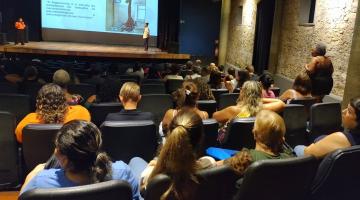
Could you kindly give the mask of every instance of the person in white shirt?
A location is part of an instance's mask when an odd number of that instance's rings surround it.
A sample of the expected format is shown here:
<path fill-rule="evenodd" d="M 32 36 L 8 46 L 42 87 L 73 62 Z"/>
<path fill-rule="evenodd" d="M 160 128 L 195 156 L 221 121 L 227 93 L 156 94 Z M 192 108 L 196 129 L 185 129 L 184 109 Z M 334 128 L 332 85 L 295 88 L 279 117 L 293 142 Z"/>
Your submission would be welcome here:
<path fill-rule="evenodd" d="M 143 37 L 144 41 L 144 47 L 145 49 L 143 50 L 148 51 L 148 44 L 150 36 L 150 34 L 149 23 L 147 22 L 145 22 Z"/>

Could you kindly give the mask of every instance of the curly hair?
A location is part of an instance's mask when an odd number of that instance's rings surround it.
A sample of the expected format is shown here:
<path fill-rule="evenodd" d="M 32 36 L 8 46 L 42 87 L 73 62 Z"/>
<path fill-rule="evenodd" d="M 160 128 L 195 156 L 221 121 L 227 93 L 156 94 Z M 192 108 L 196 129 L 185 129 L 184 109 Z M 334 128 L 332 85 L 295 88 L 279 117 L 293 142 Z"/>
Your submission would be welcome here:
<path fill-rule="evenodd" d="M 241 88 L 239 97 L 237 101 L 237 105 L 241 107 L 242 111 L 240 112 L 245 112 L 250 114 L 250 116 L 254 116 L 261 110 L 262 104 L 261 100 L 262 88 L 260 83 L 255 81 L 246 81 L 243 85 L 243 87 Z"/>
<path fill-rule="evenodd" d="M 232 157 L 228 159 L 224 160 L 224 164 L 227 165 L 233 169 L 237 174 L 241 176 L 244 175 L 244 172 L 253 161 L 249 150 L 244 148 L 242 150 Z"/>
<path fill-rule="evenodd" d="M 215 100 L 215 98 L 213 94 L 209 85 L 201 78 L 195 78 L 197 79 L 189 80 L 196 84 L 197 87 L 199 92 L 199 100 Z"/>
<path fill-rule="evenodd" d="M 36 115 L 37 113 L 39 119 L 45 123 L 63 123 L 64 121 L 64 117 L 67 111 L 68 107 L 67 103 L 66 105 L 66 100 L 65 95 L 60 86 L 59 86 L 55 84 L 52 83 L 44 85 L 39 91 L 36 100 Z"/>

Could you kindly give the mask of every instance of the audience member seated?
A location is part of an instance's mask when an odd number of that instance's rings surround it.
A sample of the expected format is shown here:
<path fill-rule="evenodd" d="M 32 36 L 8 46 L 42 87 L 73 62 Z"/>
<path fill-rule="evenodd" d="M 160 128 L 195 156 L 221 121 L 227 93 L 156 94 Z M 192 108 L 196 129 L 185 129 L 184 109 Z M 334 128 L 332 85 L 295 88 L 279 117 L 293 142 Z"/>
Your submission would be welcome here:
<path fill-rule="evenodd" d="M 263 110 L 258 113 L 255 120 L 253 132 L 256 145 L 254 149 L 243 149 L 232 157 L 228 159 L 222 161 L 218 161 L 217 164 L 220 165 L 226 164 L 233 168 L 239 175 L 243 175 L 248 166 L 252 163 L 256 161 L 268 159 L 277 159 L 288 158 L 293 157 L 292 151 L 285 147 L 284 143 L 285 139 L 285 125 L 284 120 L 276 113 L 271 111 Z"/>
<path fill-rule="evenodd" d="M 103 83 L 102 83 L 97 91 L 97 94 L 90 96 L 87 100 L 84 105 L 87 109 L 88 108 L 94 103 L 98 103 L 115 102 L 119 102 L 119 95 L 118 97 L 119 87 L 113 79 L 105 79 Z"/>
<path fill-rule="evenodd" d="M 270 88 L 274 83 L 274 81 L 271 75 L 267 73 L 264 73 L 264 74 L 260 76 L 259 80 L 262 86 L 262 97 L 265 98 L 275 98 L 275 94 L 274 93 Z"/>
<path fill-rule="evenodd" d="M 215 100 L 215 98 L 210 87 L 204 80 L 205 79 L 199 78 L 197 78 L 192 80 L 192 82 L 197 86 L 199 94 L 199 100 Z"/>
<path fill-rule="evenodd" d="M 137 106 L 140 100 L 141 100 L 140 89 L 139 85 L 135 83 L 131 82 L 126 82 L 122 87 L 120 91 L 119 97 L 122 104 L 124 108 L 119 112 L 117 113 L 111 113 L 107 115 L 106 120 L 107 121 L 123 121 L 130 120 L 128 121 L 139 120 L 154 120 L 154 117 L 152 113 L 148 112 L 142 112 L 138 110 L 137 111 Z"/>
<path fill-rule="evenodd" d="M 253 65 L 249 65 L 244 68 L 249 72 L 250 80 L 257 81 L 259 80 L 259 76 L 256 74 L 255 73 L 254 67 Z"/>
<path fill-rule="evenodd" d="M 313 155 L 319 158 L 322 158 L 331 152 L 341 148 L 345 148 L 356 145 L 360 145 L 360 97 L 356 97 L 358 98 L 351 99 L 349 104 L 348 104 L 347 108 L 342 111 L 342 123 L 345 130 L 342 132 L 337 132 L 324 136 L 320 136 L 319 138 L 315 139 L 315 143 L 308 146 L 299 145 L 294 148 L 295 152 L 297 156 L 308 155 Z"/>
<path fill-rule="evenodd" d="M 227 82 L 226 81 L 225 86 L 229 91 L 231 93 L 237 88 L 242 88 L 243 84 L 247 81 L 249 80 L 249 75 L 248 71 L 247 71 L 243 69 L 239 69 L 237 73 L 237 77 L 233 79 L 229 82 Z"/>
<path fill-rule="evenodd" d="M 231 75 L 233 79 L 236 78 L 236 71 L 233 67 L 229 67 L 227 70 L 228 75 Z"/>
<path fill-rule="evenodd" d="M 10 74 L 6 75 L 5 79 L 12 83 L 16 83 L 20 85 L 19 86 L 20 91 L 23 91 L 23 88 L 28 84 L 34 83 L 45 84 L 46 82 L 42 79 L 39 76 L 39 74 L 37 68 L 34 66 L 30 66 L 26 67 L 23 73 L 22 77 L 17 74 Z"/>
<path fill-rule="evenodd" d="M 175 109 L 170 109 L 166 112 L 164 117 L 162 121 L 162 127 L 163 133 L 166 133 L 168 129 L 170 123 L 180 110 L 184 110 L 193 111 L 197 113 L 202 119 L 206 119 L 209 117 L 207 112 L 206 111 L 202 111 L 197 108 L 197 101 L 199 98 L 199 93 L 197 88 L 195 84 L 191 82 L 187 81 L 185 81 L 181 89 L 179 89 L 173 93 L 174 98 L 177 104 L 177 108 Z"/>
<path fill-rule="evenodd" d="M 73 105 L 79 104 L 83 99 L 80 95 L 76 94 L 70 94 L 67 89 L 68 86 L 71 82 L 71 78 L 68 72 L 62 69 L 60 69 L 56 71 L 53 76 L 53 83 L 54 83 L 60 86 L 64 92 L 65 93 L 66 101 L 68 104 Z"/>
<path fill-rule="evenodd" d="M 221 73 L 218 71 L 211 71 L 210 76 L 209 84 L 212 89 L 220 89 L 224 88 L 224 86 L 222 80 Z"/>
<path fill-rule="evenodd" d="M 301 73 L 296 77 L 294 82 L 292 88 L 287 90 L 279 97 L 282 101 L 287 102 L 292 99 L 296 99 L 300 98 L 311 97 L 311 91 L 312 87 L 310 78 L 309 77 L 305 72 Z"/>
<path fill-rule="evenodd" d="M 201 77 L 204 81 L 205 83 L 209 83 L 210 79 L 210 74 L 211 72 L 209 68 L 207 67 L 203 67 L 201 71 Z"/>
<path fill-rule="evenodd" d="M 196 112 L 187 110 L 181 110 L 171 123 L 169 127 L 169 132 L 167 136 L 166 142 L 161 149 L 158 157 L 153 160 L 148 164 L 140 158 L 133 158 L 129 164 L 135 175 L 139 177 L 141 176 L 140 183 L 141 187 L 146 189 L 147 183 L 158 174 L 167 174 L 172 180 L 172 185 L 163 196 L 164 199 L 194 199 L 192 197 L 197 181 L 195 174 L 197 170 L 214 167 L 216 164 L 214 159 L 210 157 L 201 157 L 202 152 L 202 143 L 204 135 L 202 119 Z"/>
<path fill-rule="evenodd" d="M 172 64 L 170 70 L 171 70 L 170 74 L 165 76 L 164 78 L 164 82 L 165 81 L 169 79 L 183 80 L 183 77 L 179 75 L 179 66 L 176 64 Z"/>
<path fill-rule="evenodd" d="M 262 89 L 260 83 L 255 81 L 246 81 L 241 89 L 239 97 L 237 101 L 237 105 L 231 106 L 224 109 L 216 112 L 213 114 L 213 118 L 217 120 L 217 121 L 221 123 L 225 123 L 235 118 L 242 118 L 255 117 L 258 112 L 263 109 L 267 110 L 271 110 L 277 112 L 281 112 L 286 105 L 280 100 L 271 98 L 261 98 Z"/>
<path fill-rule="evenodd" d="M 141 82 L 144 78 L 144 71 L 140 64 L 139 63 L 135 63 L 135 65 L 131 68 L 130 68 L 126 71 L 126 75 L 136 76 L 140 78 L 139 79 Z"/>
<path fill-rule="evenodd" d="M 186 75 L 185 80 L 192 80 L 198 78 L 200 78 L 201 77 L 200 72 L 201 72 L 201 68 L 199 67 L 193 67 L 192 72 L 192 74 L 190 75 Z"/>
<path fill-rule="evenodd" d="M 66 102 L 65 95 L 60 86 L 52 83 L 44 85 L 39 91 L 36 100 L 36 109 L 35 113 L 31 113 L 24 117 L 17 126 L 15 132 L 18 143 L 22 143 L 22 131 L 25 126 L 29 124 L 43 124 L 60 123 L 60 124 L 68 122 L 72 120 L 78 119 L 83 120 L 90 121 L 90 114 L 87 109 L 79 105 L 69 106 Z"/>
<path fill-rule="evenodd" d="M 101 151 L 101 146 L 102 142 L 100 130 L 95 125 L 90 122 L 76 120 L 65 124 L 59 131 L 55 140 L 55 148 L 54 155 L 61 168 L 56 168 L 44 169 L 44 164 L 38 166 L 28 175 L 22 188 L 20 194 L 32 189 L 41 188 L 54 188 L 71 187 L 107 181 L 108 180 L 122 180 L 126 181 L 131 185 L 133 192 L 133 199 L 139 199 L 139 190 L 138 179 L 134 176 L 129 167 L 123 161 L 117 161 L 113 163 L 106 153 Z"/>

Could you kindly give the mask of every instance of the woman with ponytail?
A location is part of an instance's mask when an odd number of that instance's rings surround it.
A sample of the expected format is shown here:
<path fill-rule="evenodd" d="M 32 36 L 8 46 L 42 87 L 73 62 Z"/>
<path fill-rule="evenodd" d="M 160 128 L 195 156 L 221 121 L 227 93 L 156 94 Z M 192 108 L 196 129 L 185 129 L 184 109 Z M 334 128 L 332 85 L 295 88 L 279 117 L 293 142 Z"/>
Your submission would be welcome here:
<path fill-rule="evenodd" d="M 196 112 L 192 111 L 180 110 L 169 126 L 169 132 L 166 139 L 166 143 L 162 147 L 157 158 L 151 161 L 141 175 L 141 186 L 145 189 L 148 182 L 158 174 L 166 174 L 171 177 L 172 183 L 168 190 L 163 194 L 162 199 L 193 199 L 194 190 L 198 182 L 195 173 L 198 170 L 213 167 L 215 166 L 215 160 L 209 156 L 201 157 L 202 142 L 203 140 L 203 125 L 202 120 Z M 140 158 L 134 158 L 129 165 L 133 166 L 132 162 L 136 165 L 135 163 L 139 164 Z M 134 162 L 136 160 L 139 162 Z"/>
<path fill-rule="evenodd" d="M 209 117 L 207 112 L 206 111 L 202 111 L 197 108 L 197 101 L 199 98 L 199 94 L 197 86 L 192 82 L 190 81 L 185 81 L 182 86 L 183 87 L 179 89 L 173 93 L 173 96 L 175 101 L 177 105 L 177 109 L 170 109 L 166 112 L 164 117 L 162 121 L 162 127 L 163 133 L 166 133 L 169 125 L 172 120 L 177 114 L 179 110 L 184 110 L 193 111 L 198 114 L 201 118 L 202 119 L 206 119 Z"/>
<path fill-rule="evenodd" d="M 109 180 L 125 180 L 132 186 L 134 199 L 139 199 L 139 193 L 138 180 L 136 179 L 127 165 L 121 161 L 113 163 L 106 153 L 101 151 L 102 140 L 100 130 L 93 123 L 79 120 L 75 120 L 65 124 L 59 131 L 56 137 L 54 155 L 61 168 L 45 169 L 41 169 L 43 165 L 35 168 L 35 171 L 31 172 L 26 179 L 22 189 L 20 193 L 37 188 L 47 188 L 70 187 L 95 183 L 102 182 Z"/>

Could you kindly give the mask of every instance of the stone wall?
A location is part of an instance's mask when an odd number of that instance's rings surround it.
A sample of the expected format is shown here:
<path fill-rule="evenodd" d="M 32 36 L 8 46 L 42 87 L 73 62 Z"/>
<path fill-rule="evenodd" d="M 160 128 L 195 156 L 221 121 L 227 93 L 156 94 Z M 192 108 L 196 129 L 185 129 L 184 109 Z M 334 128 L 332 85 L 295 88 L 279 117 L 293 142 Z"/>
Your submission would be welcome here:
<path fill-rule="evenodd" d="M 226 63 L 230 65 L 240 66 L 244 67 L 244 66 L 252 64 L 253 53 L 255 32 L 256 15 L 257 3 L 258 0 L 231 0 L 231 8 L 229 28 L 228 41 L 227 50 Z M 243 6 L 242 24 L 238 24 L 236 19 L 239 13 L 239 6 Z"/>
<path fill-rule="evenodd" d="M 283 13 L 282 29 L 280 39 L 280 46 L 278 63 L 277 68 L 277 73 L 293 79 L 297 75 L 299 71 L 303 70 L 304 65 L 309 62 L 311 58 L 310 51 L 313 46 L 319 41 L 323 42 L 327 44 L 327 54 L 332 60 L 335 71 L 333 75 L 334 79 L 334 85 L 332 93 L 338 96 L 343 96 L 352 42 L 356 13 L 358 4 L 358 0 L 317 0 L 316 5 L 314 22 L 314 26 L 304 26 L 300 25 L 298 20 L 300 4 L 300 0 L 284 0 L 282 13 Z"/>

